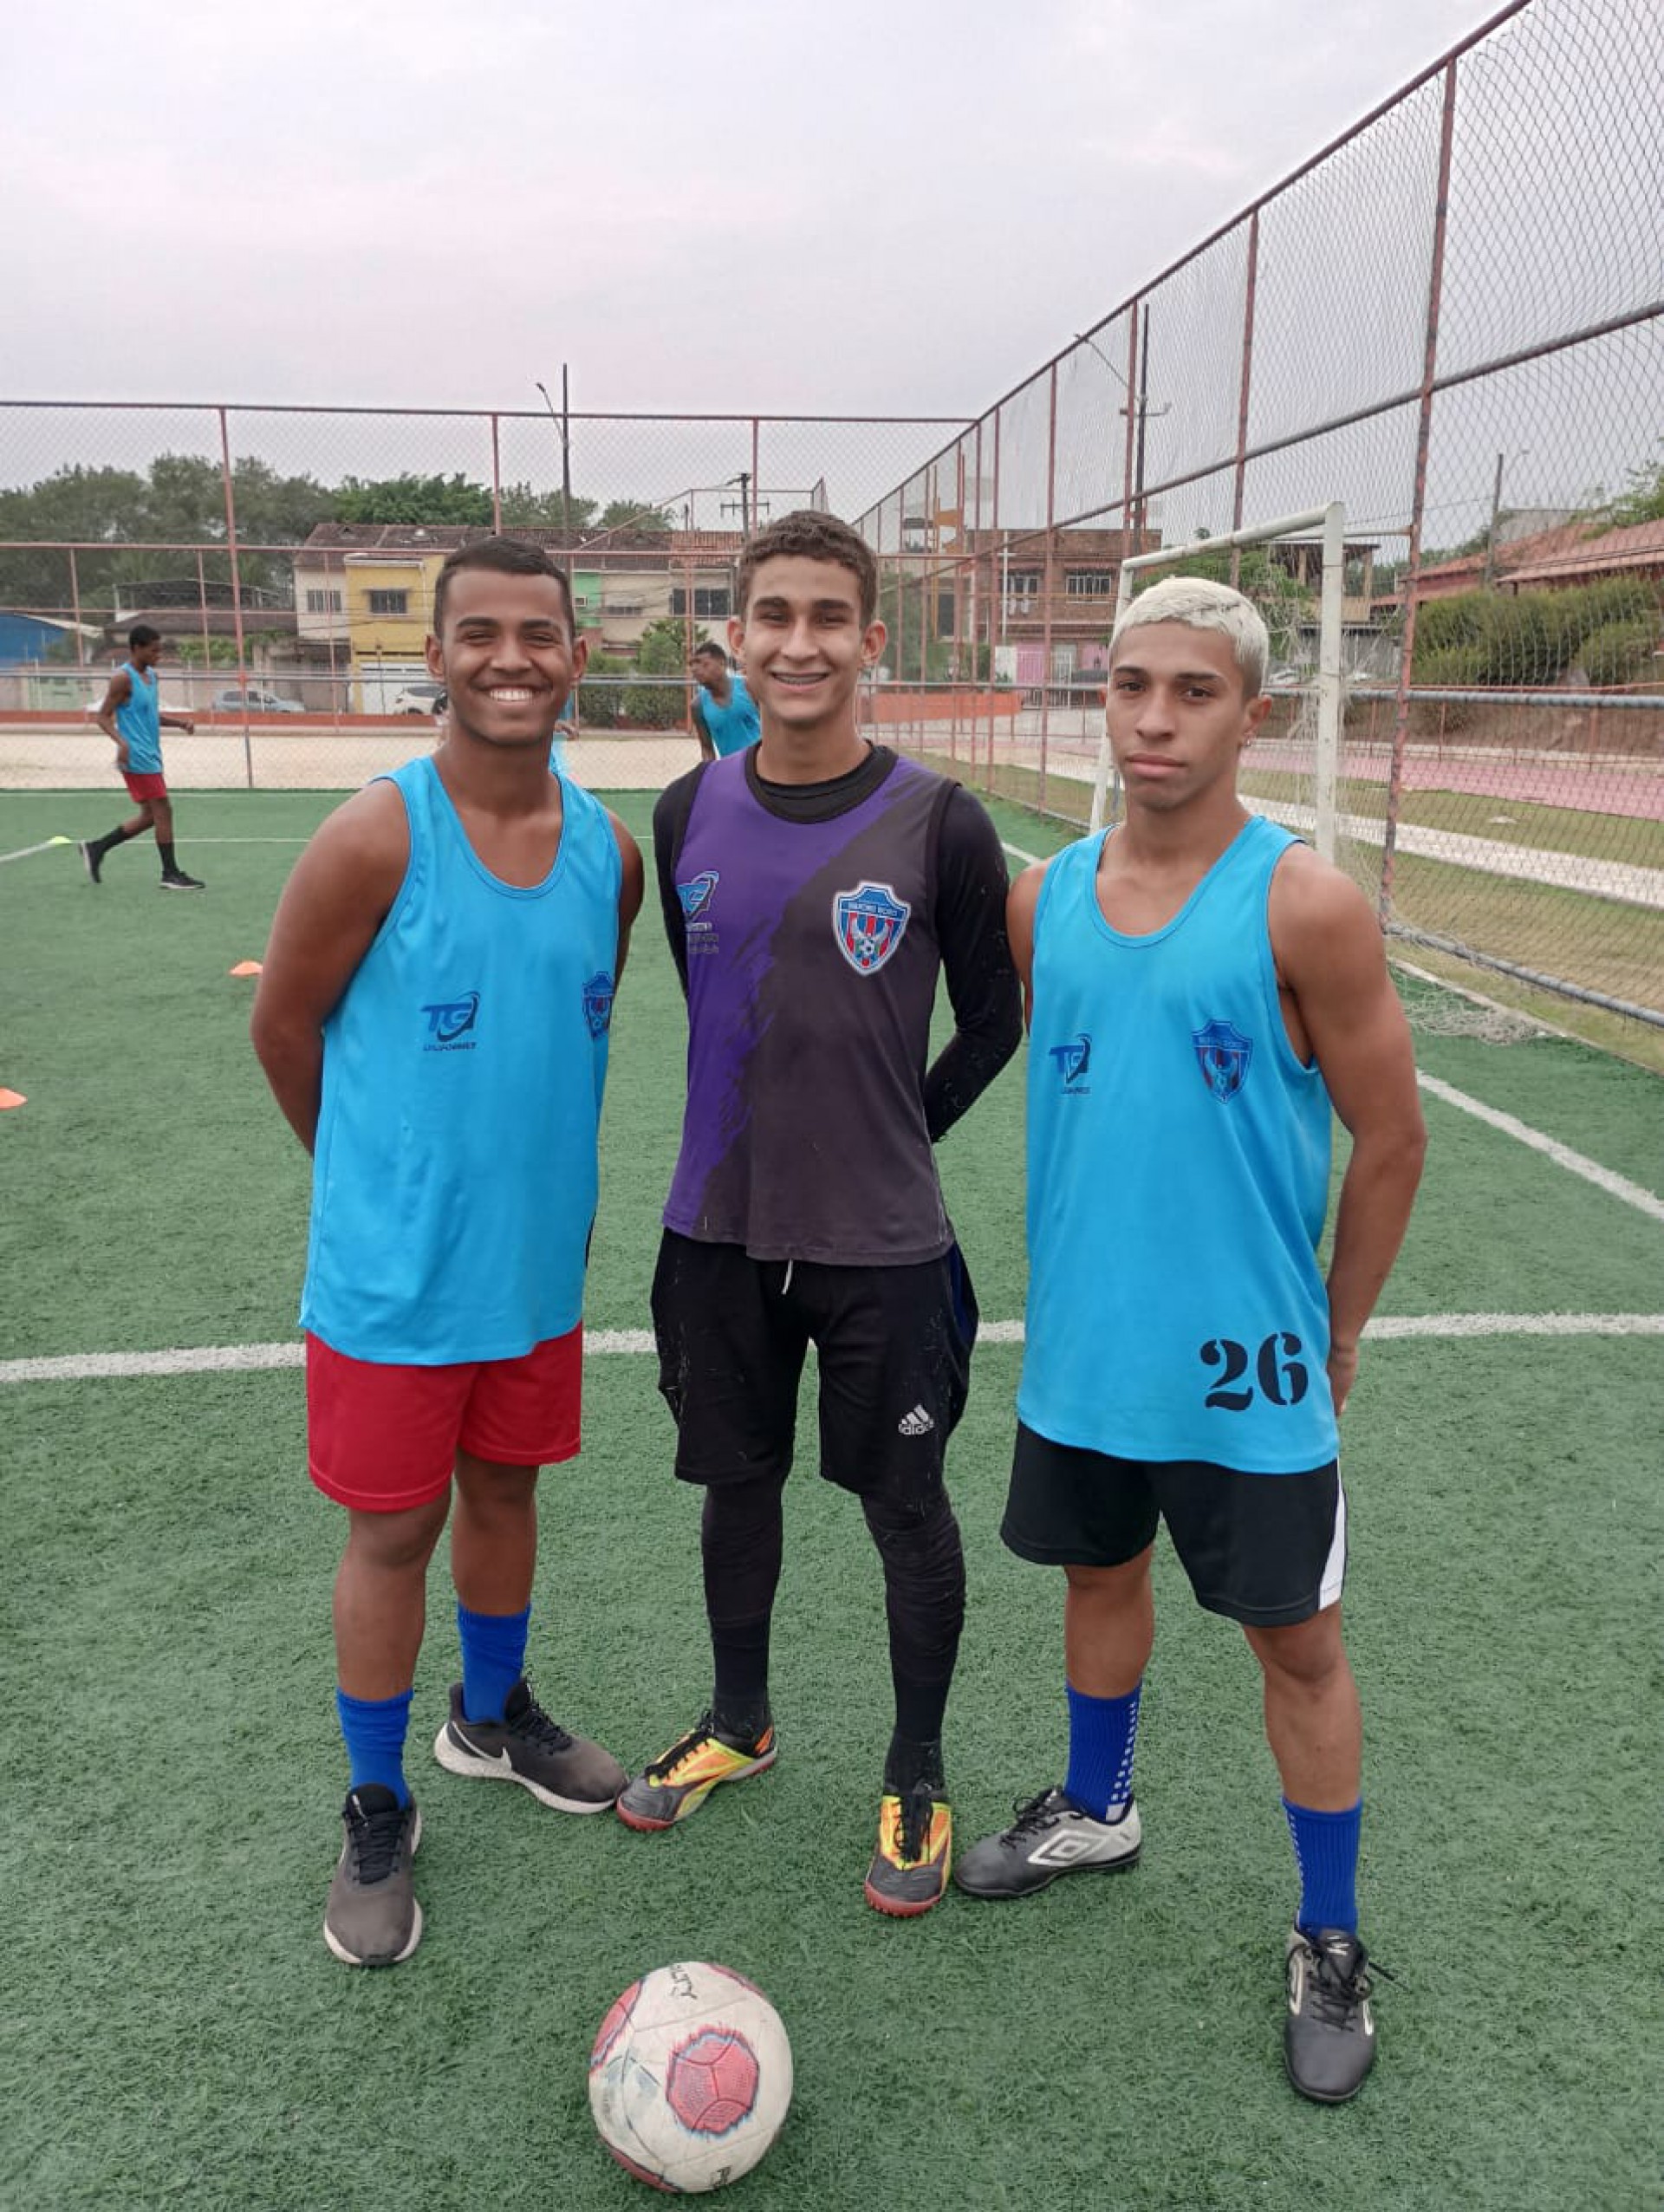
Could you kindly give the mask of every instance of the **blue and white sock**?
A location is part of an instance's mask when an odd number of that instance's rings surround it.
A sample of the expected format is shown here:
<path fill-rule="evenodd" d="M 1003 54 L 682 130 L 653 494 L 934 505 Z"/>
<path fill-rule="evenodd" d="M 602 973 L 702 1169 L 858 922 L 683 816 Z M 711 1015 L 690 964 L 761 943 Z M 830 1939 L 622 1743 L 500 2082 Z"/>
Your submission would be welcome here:
<path fill-rule="evenodd" d="M 410 1689 L 384 1700 L 360 1700 L 336 1688 L 337 1714 L 349 1758 L 351 1790 L 375 1784 L 392 1789 L 402 1806 L 409 1802 L 410 1793 L 403 1771 L 403 1755 L 413 1693 Z"/>
<path fill-rule="evenodd" d="M 1120 1698 L 1095 1698 L 1067 1687 L 1069 1717 L 1069 1761 L 1063 1790 L 1080 1809 L 1099 1821 L 1117 1821 L 1123 1818 L 1132 1793 L 1132 1778 L 1142 1682 L 1130 1694 Z"/>
<path fill-rule="evenodd" d="M 1346 1812 L 1313 1810 L 1283 1800 L 1302 1884 L 1302 1897 L 1296 1924 L 1304 1932 L 1335 1929 L 1355 1936 L 1357 1930 L 1356 1874 L 1359 1856 L 1362 1799 Z"/>
<path fill-rule="evenodd" d="M 462 1655 L 464 1712 L 469 1721 L 478 1722 L 502 1721 L 509 1693 L 523 1675 L 529 1634 L 530 1605 L 512 1616 L 492 1616 L 472 1613 L 458 1601 L 457 1617 Z"/>

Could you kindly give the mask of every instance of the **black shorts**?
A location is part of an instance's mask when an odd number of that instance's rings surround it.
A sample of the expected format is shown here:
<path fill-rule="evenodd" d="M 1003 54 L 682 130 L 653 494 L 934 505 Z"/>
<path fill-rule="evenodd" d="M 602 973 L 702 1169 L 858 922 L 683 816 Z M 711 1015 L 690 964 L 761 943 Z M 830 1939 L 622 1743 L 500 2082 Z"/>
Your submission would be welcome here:
<path fill-rule="evenodd" d="M 1346 1513 L 1336 1461 L 1310 1471 L 1284 1474 L 1248 1473 L 1204 1461 L 1135 1461 L 1051 1441 L 1019 1423 L 1002 1539 L 1019 1556 L 1040 1564 L 1106 1567 L 1125 1564 L 1149 1546 L 1163 1519 L 1200 1605 L 1249 1625 L 1271 1627 L 1298 1623 L 1339 1600 L 1344 1575 Z"/>
<path fill-rule="evenodd" d="M 818 1349 L 821 1474 L 851 1493 L 924 1504 L 940 1485 L 946 1441 L 964 1410 L 978 1314 L 971 1283 L 956 1245 L 940 1259 L 913 1265 L 859 1267 L 753 1260 L 740 1246 L 703 1243 L 665 1231 L 651 1296 L 663 1393 L 679 1427 L 675 1472 L 684 1480 L 711 1485 L 788 1474 L 792 1463 L 800 1381 L 809 1342 Z"/>

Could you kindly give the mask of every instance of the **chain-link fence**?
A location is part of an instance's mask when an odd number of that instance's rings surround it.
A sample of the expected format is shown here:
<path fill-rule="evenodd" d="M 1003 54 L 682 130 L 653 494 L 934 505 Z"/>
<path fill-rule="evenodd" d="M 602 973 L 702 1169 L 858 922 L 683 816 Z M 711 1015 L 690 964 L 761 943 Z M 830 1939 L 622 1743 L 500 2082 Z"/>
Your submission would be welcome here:
<path fill-rule="evenodd" d="M 550 402 L 543 411 L 474 413 L 0 402 L 0 783 L 55 788 L 108 782 L 110 748 L 93 720 L 136 622 L 164 633 L 163 708 L 196 719 L 193 735 L 168 735 L 167 771 L 176 784 L 347 788 L 431 740 L 438 686 L 424 661 L 433 583 L 447 552 L 470 537 L 502 529 L 536 538 L 567 570 L 590 660 L 572 706 L 574 770 L 595 786 L 653 786 L 692 759 L 690 655 L 705 637 L 725 638 L 738 550 L 757 526 L 796 507 L 858 512 L 961 420 L 617 415 L 569 411 Z"/>
<path fill-rule="evenodd" d="M 1408 955 L 1498 991 L 1540 986 L 1664 1028 L 1664 15 L 1653 0 L 1524 0 L 1089 331 L 893 487 L 861 519 L 883 561 L 890 661 L 920 691 L 907 738 L 975 782 L 1084 824 L 1100 735 L 1108 625 L 1124 558 L 1338 502 L 1346 509 L 1339 856 L 1368 888 Z M 1230 551 L 1186 563 L 1248 589 L 1269 616 L 1276 707 L 1244 779 L 1252 801 L 1297 822 L 1311 808 L 1308 764 L 1290 726 L 1314 677 L 1323 563 L 1310 541 Z"/>
<path fill-rule="evenodd" d="M 863 710 L 874 731 L 946 759 L 971 781 L 1083 823 L 1100 733 L 1108 628 L 1125 558 L 1337 502 L 1345 507 L 1341 852 L 1401 940 L 1441 973 L 1485 971 L 1486 990 L 1543 986 L 1664 1028 L 1664 14 L 1654 0 L 1523 0 L 1121 306 L 975 420 L 609 415 L 543 407 L 491 413 L 0 403 L 0 783 L 102 783 L 110 758 L 90 717 L 135 620 L 165 630 L 164 700 L 198 717 L 197 734 L 169 741 L 169 773 L 180 784 L 348 785 L 432 738 L 434 686 L 422 656 L 432 582 L 447 550 L 472 530 L 533 532 L 568 568 L 590 654 L 571 764 L 595 786 L 655 785 L 692 758 L 687 660 L 700 638 L 725 633 L 738 547 L 759 522 L 802 504 L 855 517 L 881 557 L 885 660 Z M 1247 780 L 1252 797 L 1297 820 L 1308 769 L 1294 727 L 1314 670 L 1322 549 L 1295 539 L 1207 557 L 1267 609 L 1276 643 L 1275 710 Z"/>

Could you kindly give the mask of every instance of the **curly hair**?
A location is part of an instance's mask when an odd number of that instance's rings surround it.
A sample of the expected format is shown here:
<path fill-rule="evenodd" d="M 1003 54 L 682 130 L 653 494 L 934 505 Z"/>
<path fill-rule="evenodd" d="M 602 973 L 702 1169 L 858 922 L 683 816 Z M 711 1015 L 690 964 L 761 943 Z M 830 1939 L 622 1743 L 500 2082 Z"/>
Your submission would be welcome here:
<path fill-rule="evenodd" d="M 738 569 L 737 606 L 742 620 L 749 603 L 757 570 L 764 562 L 775 557 L 795 556 L 836 563 L 852 571 L 858 582 L 861 621 L 864 628 L 874 621 L 877 610 L 878 577 L 876 557 L 863 538 L 851 526 L 830 514 L 815 510 L 799 510 L 788 513 L 763 528 L 747 542 L 740 556 Z"/>

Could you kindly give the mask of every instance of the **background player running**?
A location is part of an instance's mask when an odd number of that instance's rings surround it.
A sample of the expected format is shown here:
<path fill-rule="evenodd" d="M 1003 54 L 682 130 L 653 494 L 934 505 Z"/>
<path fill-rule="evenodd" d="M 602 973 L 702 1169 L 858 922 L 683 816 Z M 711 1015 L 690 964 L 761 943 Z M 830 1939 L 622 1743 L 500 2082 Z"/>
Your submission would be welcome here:
<path fill-rule="evenodd" d="M 105 857 L 116 847 L 153 830 L 161 861 L 161 887 L 168 890 L 203 890 L 204 883 L 179 868 L 175 852 L 172 806 L 164 776 L 159 733 L 163 726 L 192 733 L 193 719 L 160 711 L 156 669 L 166 644 L 160 632 L 147 624 L 137 624 L 128 632 L 129 659 L 113 676 L 96 716 L 97 725 L 116 747 L 116 765 L 139 811 L 99 839 L 79 843 L 78 849 L 90 880 L 97 885 Z"/>
<path fill-rule="evenodd" d="M 1134 602 L 1113 638 L 1107 719 L 1126 793 L 1126 823 L 1024 872 L 1011 895 L 1011 943 L 1029 996 L 1028 1225 L 1031 1268 L 1017 1443 L 1003 1538 L 1019 1556 L 1063 1567 L 1070 1753 L 1065 1781 L 1024 1805 L 1013 1827 L 972 1847 L 955 1871 L 959 1887 L 980 1897 L 1019 1897 L 1072 1870 L 1130 1864 L 1141 1844 L 1131 1782 L 1141 1688 L 1153 1640 L 1151 1543 L 1163 1519 L 1201 1604 L 1241 1623 L 1263 1672 L 1264 1714 L 1301 1875 L 1301 1900 L 1288 1948 L 1287 2067 L 1303 2094 L 1332 2102 L 1355 2093 L 1376 2047 L 1355 1890 L 1361 1814 L 1360 1707 L 1340 1628 L 1346 1532 L 1336 1428 L 1357 1370 L 1359 1337 L 1399 1248 L 1419 1178 L 1425 1142 L 1409 1038 L 1372 911 L 1349 881 L 1237 797 L 1238 756 L 1265 715 L 1266 631 L 1251 604 L 1225 586 L 1175 578 Z M 1315 1257 L 1328 1202 L 1332 1106 L 1352 1135 L 1326 1287 Z"/>
<path fill-rule="evenodd" d="M 715 1785 L 757 1773 L 777 1756 L 768 1685 L 771 1613 L 782 1558 L 782 1488 L 792 1461 L 799 1381 L 809 1342 L 818 1346 L 821 1472 L 858 1497 L 884 1567 L 894 1714 L 866 1896 L 881 1911 L 916 1915 L 943 1894 L 952 1843 L 940 1734 L 965 1608 L 960 1535 L 942 1481 L 945 1444 L 965 1405 L 977 1309 L 938 1183 L 932 1146 L 973 1103 L 1017 1047 L 1021 1005 L 1004 929 L 1004 856 L 987 814 L 964 790 L 861 736 L 856 688 L 883 646 L 874 556 L 855 530 L 820 512 L 783 517 L 752 539 L 741 557 L 732 640 L 762 712 L 761 744 L 698 767 L 665 792 L 654 814 L 655 851 L 666 927 L 687 997 L 690 1025 L 686 1113 L 653 1294 L 662 1389 L 678 1423 L 677 1475 L 705 1486 L 701 1551 L 715 1674 L 711 1706 L 689 1733 L 627 1786 L 618 1810 L 632 1827 L 661 1830 L 694 1812 Z M 929 1024 L 939 973 L 946 975 L 956 1033 L 927 1070 Z"/>
<path fill-rule="evenodd" d="M 523 1676 L 536 1554 L 538 1468 L 578 1452 L 583 1278 L 597 1191 L 597 1135 L 613 997 L 643 890 L 640 856 L 629 835 L 593 797 L 547 769 L 551 730 L 582 660 L 567 580 L 537 548 L 489 538 L 453 553 L 439 577 L 427 667 L 449 688 L 448 719 L 438 749 L 367 786 L 328 818 L 298 862 L 279 906 L 254 1012 L 254 1043 L 280 1106 L 316 1161 L 305 1294 L 311 1478 L 348 1512 L 348 1541 L 334 1590 L 339 1716 L 352 1767 L 343 1848 L 325 1913 L 325 1941 L 348 1963 L 387 1964 L 410 1955 L 422 1930 L 410 1870 L 421 1826 L 403 1771 L 403 1750 L 425 1612 L 426 1565 L 453 1505 L 450 1552 L 463 1667 L 434 1754 L 453 1773 L 519 1783 L 545 1805 L 582 1814 L 609 1807 L 627 1776 L 611 1755 L 551 1721 Z"/>

